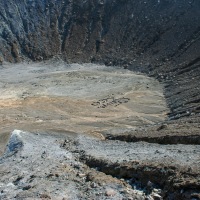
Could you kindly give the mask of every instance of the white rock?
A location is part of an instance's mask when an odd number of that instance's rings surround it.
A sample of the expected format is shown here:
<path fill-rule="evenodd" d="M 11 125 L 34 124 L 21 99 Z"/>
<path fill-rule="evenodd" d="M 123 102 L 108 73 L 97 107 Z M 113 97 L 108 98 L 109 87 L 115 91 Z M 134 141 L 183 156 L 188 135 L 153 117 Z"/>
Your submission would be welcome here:
<path fill-rule="evenodd" d="M 105 192 L 106 196 L 115 196 L 116 195 L 116 191 L 110 188 L 105 190 L 107 191 Z"/>
<path fill-rule="evenodd" d="M 153 193 L 150 195 L 152 196 L 154 200 L 162 200 L 163 199 L 159 194 Z"/>
<path fill-rule="evenodd" d="M 8 187 L 14 187 L 16 186 L 12 183 L 8 183 L 7 186 Z"/>

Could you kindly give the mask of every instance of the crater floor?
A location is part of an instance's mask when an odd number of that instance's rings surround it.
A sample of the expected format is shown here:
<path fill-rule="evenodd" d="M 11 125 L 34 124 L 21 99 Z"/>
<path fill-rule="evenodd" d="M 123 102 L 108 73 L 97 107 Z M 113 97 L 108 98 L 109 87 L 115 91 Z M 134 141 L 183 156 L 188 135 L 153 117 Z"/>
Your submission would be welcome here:
<path fill-rule="evenodd" d="M 154 79 L 140 74 L 136 74 L 127 70 L 91 64 L 68 64 L 61 62 L 48 61 L 34 64 L 23 63 L 14 65 L 8 64 L 3 65 L 0 70 L 1 75 L 0 86 L 0 133 L 10 132 L 15 129 L 30 131 L 46 130 L 56 132 L 65 131 L 79 133 L 91 134 L 99 137 L 103 136 L 98 132 L 113 129 L 119 130 L 124 129 L 133 129 L 136 127 L 161 122 L 165 120 L 168 109 L 163 94 L 162 86 Z"/>

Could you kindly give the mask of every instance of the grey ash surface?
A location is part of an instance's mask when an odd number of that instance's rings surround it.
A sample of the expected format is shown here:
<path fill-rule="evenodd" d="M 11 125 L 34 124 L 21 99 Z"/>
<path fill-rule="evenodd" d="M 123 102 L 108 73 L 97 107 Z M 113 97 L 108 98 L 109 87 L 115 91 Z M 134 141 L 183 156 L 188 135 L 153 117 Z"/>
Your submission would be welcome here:
<path fill-rule="evenodd" d="M 1 175 L 0 188 L 1 190 L 0 199 L 61 199 L 77 200 L 80 199 L 126 199 L 130 198 L 139 199 L 144 199 L 145 195 L 142 191 L 134 190 L 125 182 L 111 177 L 90 168 L 79 160 L 78 155 L 74 152 L 75 144 L 75 140 L 74 136 L 66 136 L 66 134 L 33 133 L 16 130 L 12 134 L 5 154 L 0 160 L 0 171 Z M 63 148 L 68 146 L 68 150 Z M 12 148 L 14 144 L 16 148 Z M 69 148 L 69 143 L 72 146 Z M 23 145 L 16 145 L 20 143 Z"/>

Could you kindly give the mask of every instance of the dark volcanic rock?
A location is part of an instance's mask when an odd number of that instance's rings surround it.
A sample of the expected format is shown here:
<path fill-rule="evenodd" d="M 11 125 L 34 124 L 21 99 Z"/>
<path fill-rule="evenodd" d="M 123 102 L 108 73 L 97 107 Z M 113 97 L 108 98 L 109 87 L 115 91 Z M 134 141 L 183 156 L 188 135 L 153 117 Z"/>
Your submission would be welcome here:
<path fill-rule="evenodd" d="M 43 58 L 48 58 L 54 55 L 61 53 L 70 60 L 75 61 L 79 60 L 84 61 L 98 60 L 112 64 L 131 65 L 135 62 L 139 65 L 146 66 L 151 69 L 155 67 L 150 64 L 154 61 L 159 69 L 159 63 L 166 63 L 174 61 L 179 64 L 184 62 L 193 61 L 198 58 L 199 21 L 200 17 L 199 13 L 200 3 L 197 1 L 175 0 L 164 0 L 160 1 L 154 0 L 143 2 L 128 0 L 124 1 L 120 0 L 114 1 L 109 0 L 103 1 L 98 0 L 82 1 L 78 0 L 68 1 L 55 0 L 43 1 L 36 0 L 32 1 L 17 1 L 14 3 L 9 0 L 7 1 L 1 1 L 1 46 L 1 53 L 6 60 L 13 61 L 19 56 L 28 57 L 35 60 Z"/>

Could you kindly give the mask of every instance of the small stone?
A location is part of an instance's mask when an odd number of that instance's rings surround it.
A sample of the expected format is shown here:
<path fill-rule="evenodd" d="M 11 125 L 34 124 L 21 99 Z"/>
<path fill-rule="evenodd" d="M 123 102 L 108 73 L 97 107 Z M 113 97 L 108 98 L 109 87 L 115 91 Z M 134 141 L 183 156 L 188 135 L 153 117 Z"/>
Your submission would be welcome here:
<path fill-rule="evenodd" d="M 86 177 L 86 174 L 79 173 L 78 176 L 81 178 Z"/>
<path fill-rule="evenodd" d="M 22 190 L 28 190 L 32 188 L 30 185 L 28 185 L 24 187 L 23 186 Z"/>
<path fill-rule="evenodd" d="M 152 187 L 153 185 L 154 184 L 150 181 L 148 181 L 147 185 L 148 187 Z"/>
<path fill-rule="evenodd" d="M 41 193 L 40 198 L 47 199 L 51 199 L 51 197 L 47 194 L 42 194 Z"/>
<path fill-rule="evenodd" d="M 154 187 L 153 192 L 157 194 L 161 194 L 162 190 L 161 192 L 161 189 L 157 189 L 155 188 Z"/>
<path fill-rule="evenodd" d="M 151 197 L 152 196 L 154 200 L 162 200 L 163 199 L 159 194 L 153 193 L 152 193 Z"/>
<path fill-rule="evenodd" d="M 8 183 L 7 186 L 8 187 L 14 187 L 16 186 L 12 183 Z"/>
<path fill-rule="evenodd" d="M 97 186 L 97 184 L 93 182 L 92 182 L 90 186 L 93 188 L 96 188 Z"/>
<path fill-rule="evenodd" d="M 106 196 L 115 196 L 116 195 L 116 191 L 110 188 L 111 189 L 106 189 L 106 193 L 105 191 Z"/>
<path fill-rule="evenodd" d="M 159 127 L 158 127 L 157 131 L 159 131 L 167 128 L 167 124 L 163 124 Z"/>

